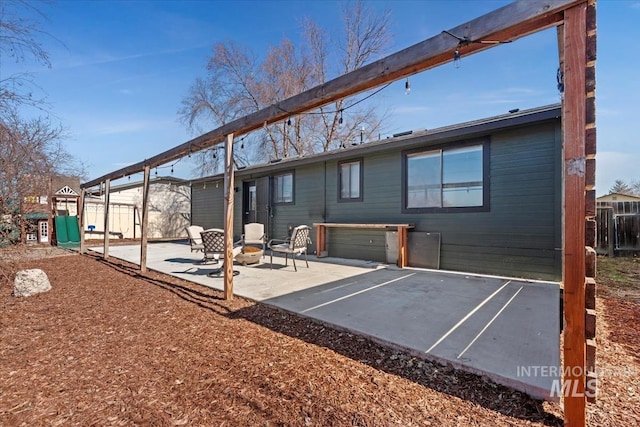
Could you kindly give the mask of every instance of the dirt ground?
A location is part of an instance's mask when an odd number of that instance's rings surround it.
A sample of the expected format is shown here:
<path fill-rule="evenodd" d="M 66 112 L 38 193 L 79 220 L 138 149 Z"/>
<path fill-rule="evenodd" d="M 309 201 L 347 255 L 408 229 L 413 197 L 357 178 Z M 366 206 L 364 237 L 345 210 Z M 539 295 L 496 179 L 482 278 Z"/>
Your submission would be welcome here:
<path fill-rule="evenodd" d="M 152 272 L 142 275 L 127 263 L 110 264 L 90 256 L 50 254 L 11 265 L 16 268 L 43 268 L 52 283 L 52 291 L 27 298 L 12 298 L 10 282 L 0 283 L 0 426 L 78 425 L 239 426 L 384 426 L 563 425 L 560 404 L 535 401 L 523 394 L 447 367 L 423 361 L 358 336 L 336 330 L 319 323 L 239 298 L 225 302 L 220 292 Z M 589 417 L 594 425 L 629 426 L 640 423 L 640 388 L 638 381 L 640 338 L 640 302 L 624 299 L 604 285 L 598 299 L 598 355 L 601 366 L 636 369 L 635 376 L 613 375 L 602 377 L 597 405 L 589 405 Z"/>

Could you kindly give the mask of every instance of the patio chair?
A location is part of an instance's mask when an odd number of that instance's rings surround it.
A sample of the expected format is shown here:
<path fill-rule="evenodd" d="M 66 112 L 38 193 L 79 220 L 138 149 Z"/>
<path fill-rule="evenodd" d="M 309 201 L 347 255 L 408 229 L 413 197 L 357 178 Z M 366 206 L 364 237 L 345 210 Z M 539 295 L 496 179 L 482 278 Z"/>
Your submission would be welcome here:
<path fill-rule="evenodd" d="M 264 224 L 260 223 L 248 223 L 244 225 L 244 233 L 241 238 L 240 242 L 242 246 L 243 253 L 246 245 L 259 245 L 262 247 L 263 257 L 266 245 L 266 235 L 264 231 Z"/>
<path fill-rule="evenodd" d="M 191 248 L 191 252 L 200 252 L 204 250 L 204 245 L 203 247 L 202 239 L 200 233 L 205 230 L 202 226 L 192 225 L 185 228 L 188 235 L 189 241 Z"/>
<path fill-rule="evenodd" d="M 225 250 L 225 245 L 224 230 L 220 229 L 210 229 L 200 232 L 202 240 L 204 257 L 202 261 L 204 264 L 209 260 L 213 259 L 215 263 L 219 262 L 221 256 L 224 256 Z M 223 267 L 222 265 L 207 275 L 211 276 L 219 274 L 222 271 Z M 238 246 L 233 248 L 233 258 L 241 252 L 242 248 Z M 236 273 L 234 270 L 234 276 Z"/>
<path fill-rule="evenodd" d="M 270 250 L 270 263 L 272 268 L 273 253 L 276 252 L 285 254 L 285 266 L 288 266 L 288 255 L 291 254 L 293 262 L 294 269 L 297 273 L 297 268 L 295 262 L 295 256 L 299 254 L 304 254 L 305 258 L 305 262 L 308 269 L 307 252 L 307 246 L 310 242 L 309 233 L 310 235 L 310 227 L 305 225 L 301 225 L 294 228 L 291 233 L 291 237 L 285 240 L 273 239 L 269 241 L 268 246 Z"/>

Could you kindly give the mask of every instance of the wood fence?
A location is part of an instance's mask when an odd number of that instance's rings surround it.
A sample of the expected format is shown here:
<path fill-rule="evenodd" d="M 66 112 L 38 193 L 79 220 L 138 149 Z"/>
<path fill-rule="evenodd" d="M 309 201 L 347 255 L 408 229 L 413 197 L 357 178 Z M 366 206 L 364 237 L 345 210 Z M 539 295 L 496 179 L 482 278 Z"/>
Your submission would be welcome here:
<path fill-rule="evenodd" d="M 640 252 L 640 202 L 636 201 L 630 201 L 626 202 L 597 202 L 597 245 L 596 249 L 599 254 L 604 254 L 612 256 L 630 252 Z"/>

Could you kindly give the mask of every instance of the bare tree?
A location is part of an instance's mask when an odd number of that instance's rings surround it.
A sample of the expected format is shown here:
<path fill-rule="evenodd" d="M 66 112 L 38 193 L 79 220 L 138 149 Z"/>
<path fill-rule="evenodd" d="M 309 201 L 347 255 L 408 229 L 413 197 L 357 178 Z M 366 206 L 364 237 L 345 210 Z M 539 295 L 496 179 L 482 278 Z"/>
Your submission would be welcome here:
<path fill-rule="evenodd" d="M 19 231 L 19 216 L 24 213 L 28 213 L 32 201 L 40 197 L 49 195 L 49 183 L 52 176 L 58 174 L 80 176 L 84 175 L 84 166 L 75 161 L 62 144 L 66 134 L 62 125 L 53 123 L 49 117 L 26 119 L 20 116 L 19 112 L 24 107 L 35 107 L 44 112 L 46 105 L 44 100 L 32 95 L 36 86 L 31 74 L 23 73 L 10 75 L 0 74 L 0 244 L 16 241 L 16 227 Z M 0 55 L 3 61 L 9 59 L 19 63 L 33 61 L 47 67 L 51 67 L 49 56 L 42 46 L 42 39 L 51 36 L 41 30 L 38 18 L 45 18 L 44 14 L 30 2 L 19 0 L 6 0 L 0 3 Z"/>
<path fill-rule="evenodd" d="M 49 55 L 42 45 L 41 40 L 46 37 L 52 37 L 47 33 L 41 30 L 41 23 L 35 18 L 45 19 L 45 15 L 31 2 L 20 0 L 4 0 L 0 5 L 0 58 L 13 60 L 17 63 L 22 63 L 29 59 L 48 68 L 52 68 Z M 10 75 L 0 74 L 0 114 L 19 105 L 36 107 L 41 109 L 47 105 L 45 99 L 33 93 L 41 91 L 30 72 L 18 72 Z M 33 18 L 28 18 L 30 14 Z"/>
<path fill-rule="evenodd" d="M 261 63 L 257 62 L 252 52 L 228 40 L 214 46 L 207 68 L 207 77 L 196 81 L 183 101 L 179 114 L 185 124 L 195 132 L 201 132 L 204 127 L 220 126 L 234 119 L 260 110 L 327 81 L 333 77 L 357 69 L 381 56 L 390 39 L 388 33 L 389 13 L 378 15 L 362 1 L 345 1 L 341 10 L 344 26 L 344 35 L 334 40 L 314 22 L 308 19 L 303 21 L 302 43 L 297 47 L 289 38 L 271 48 Z M 383 121 L 374 106 L 364 106 L 355 99 L 342 99 L 332 104 L 305 114 L 289 117 L 282 122 L 273 124 L 253 133 L 250 138 L 252 151 L 234 151 L 239 155 L 233 160 L 240 166 L 267 158 L 282 158 L 332 150 L 361 140 L 361 132 L 368 139 L 379 132 Z M 198 173 L 205 175 L 218 170 L 220 156 L 213 156 L 211 152 L 198 153 Z"/>
<path fill-rule="evenodd" d="M 617 179 L 614 183 L 614 185 L 609 189 L 610 193 L 631 194 L 632 194 L 632 187 L 623 180 L 619 179 Z"/>
<path fill-rule="evenodd" d="M 73 168 L 71 157 L 65 150 L 62 144 L 64 128 L 52 125 L 48 120 L 41 118 L 24 121 L 16 114 L 14 110 L 10 110 L 0 122 L 0 212 L 3 216 L 3 222 L 4 226 L 0 232 L 0 243 L 10 243 L 16 239 L 16 229 L 19 229 L 19 218 L 21 214 L 28 213 L 30 207 L 40 196 L 49 196 L 49 181 L 52 175 L 59 173 L 77 172 Z M 58 165 L 69 165 L 68 169 Z"/>

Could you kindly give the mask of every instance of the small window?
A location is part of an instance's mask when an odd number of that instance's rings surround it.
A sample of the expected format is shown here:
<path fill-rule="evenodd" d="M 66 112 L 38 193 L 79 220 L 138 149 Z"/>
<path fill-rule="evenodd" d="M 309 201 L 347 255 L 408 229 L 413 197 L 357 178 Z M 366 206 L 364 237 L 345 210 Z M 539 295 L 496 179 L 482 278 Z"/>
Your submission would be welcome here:
<path fill-rule="evenodd" d="M 345 161 L 338 164 L 338 174 L 339 196 L 338 201 L 342 202 L 355 201 L 363 201 L 363 182 L 362 175 L 363 177 L 362 159 Z"/>
<path fill-rule="evenodd" d="M 273 177 L 273 203 L 277 204 L 281 204 L 294 203 L 294 193 L 293 176 L 293 172 L 290 172 L 278 175 Z"/>
<path fill-rule="evenodd" d="M 417 210 L 430 211 L 488 210 L 488 180 L 487 176 L 488 168 L 488 144 L 478 144 L 424 151 L 413 151 L 405 154 L 404 159 L 405 174 L 404 178 L 404 210 L 413 212 Z"/>

